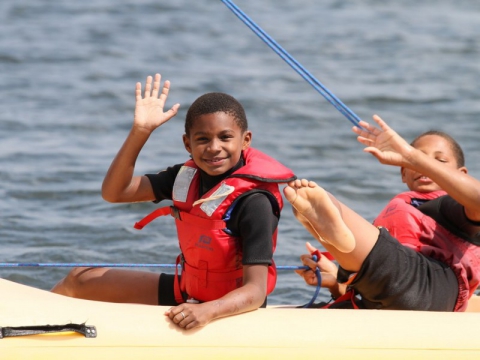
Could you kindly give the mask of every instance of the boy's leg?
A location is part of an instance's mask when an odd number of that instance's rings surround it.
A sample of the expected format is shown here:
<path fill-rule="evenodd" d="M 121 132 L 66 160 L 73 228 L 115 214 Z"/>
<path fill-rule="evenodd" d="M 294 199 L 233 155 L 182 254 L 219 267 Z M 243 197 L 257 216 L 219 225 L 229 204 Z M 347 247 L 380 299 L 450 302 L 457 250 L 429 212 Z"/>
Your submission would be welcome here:
<path fill-rule="evenodd" d="M 123 303 L 136 303 L 154 305 L 158 305 L 158 291 L 160 274 L 148 272 L 105 268 L 75 268 L 63 279 L 53 287 L 52 292 L 59 294 L 77 298 L 100 301 Z"/>
<path fill-rule="evenodd" d="M 309 231 L 335 258 L 344 269 L 351 271 L 358 271 L 367 256 L 377 241 L 379 230 L 366 220 L 340 202 L 312 181 L 303 179 L 291 182 L 284 190 L 285 197 L 291 203 L 295 210 L 295 216 Z"/>

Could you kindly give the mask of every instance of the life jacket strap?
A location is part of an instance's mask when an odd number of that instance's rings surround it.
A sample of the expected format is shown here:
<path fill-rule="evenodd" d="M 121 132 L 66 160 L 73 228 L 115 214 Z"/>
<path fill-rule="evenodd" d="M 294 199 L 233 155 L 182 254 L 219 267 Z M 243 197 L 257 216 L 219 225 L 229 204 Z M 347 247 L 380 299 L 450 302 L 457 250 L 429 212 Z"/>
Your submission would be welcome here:
<path fill-rule="evenodd" d="M 227 228 L 226 222 L 222 220 L 213 220 L 193 215 L 186 212 L 180 211 L 180 220 L 184 222 L 193 226 L 205 229 L 216 230 L 221 230 Z"/>
<path fill-rule="evenodd" d="M 172 207 L 163 207 L 157 209 L 149 214 L 139 221 L 134 224 L 134 228 L 138 230 L 142 230 L 141 229 L 152 221 L 161 216 L 172 214 L 172 216 L 174 216 Z"/>
<path fill-rule="evenodd" d="M 177 256 L 176 263 L 174 281 L 174 291 L 175 301 L 179 304 L 184 303 L 186 300 L 186 295 L 184 298 L 184 294 L 181 289 L 181 285 L 180 283 L 181 281 L 185 281 L 186 280 L 181 278 L 179 281 L 178 272 L 178 266 L 181 262 L 182 267 L 182 271 L 183 269 L 184 263 L 183 254 L 180 254 Z"/>
<path fill-rule="evenodd" d="M 228 272 L 228 276 L 226 279 L 226 273 L 208 271 L 208 262 L 204 261 L 199 262 L 199 267 L 193 267 L 186 263 L 184 264 L 185 268 L 185 272 L 184 275 L 189 276 L 195 277 L 198 283 L 199 287 L 207 287 L 208 283 L 211 282 L 225 281 L 229 279 L 228 278 L 232 279 L 243 278 L 243 268 L 238 269 Z"/>
<path fill-rule="evenodd" d="M 339 303 L 345 301 L 350 301 L 354 309 L 359 309 L 359 308 L 355 301 L 356 299 L 355 293 L 353 289 L 349 289 L 351 290 L 347 290 L 346 293 L 334 300 L 333 302 L 326 305 L 322 308 L 329 308 L 334 304 Z"/>
<path fill-rule="evenodd" d="M 219 230 L 226 229 L 227 226 L 225 221 L 221 220 L 211 220 L 206 218 L 202 218 L 179 210 L 179 209 L 174 206 L 169 206 L 156 209 L 152 212 L 139 221 L 134 224 L 134 229 L 140 230 L 152 221 L 161 216 L 170 215 L 176 219 L 192 225 L 197 227 L 214 230 Z"/>
<path fill-rule="evenodd" d="M 317 259 L 319 259 L 322 257 L 320 256 L 324 256 L 328 259 L 332 261 L 336 260 L 335 259 L 329 252 L 325 251 L 326 252 L 320 252 L 318 249 L 311 253 L 312 256 L 317 256 Z"/>

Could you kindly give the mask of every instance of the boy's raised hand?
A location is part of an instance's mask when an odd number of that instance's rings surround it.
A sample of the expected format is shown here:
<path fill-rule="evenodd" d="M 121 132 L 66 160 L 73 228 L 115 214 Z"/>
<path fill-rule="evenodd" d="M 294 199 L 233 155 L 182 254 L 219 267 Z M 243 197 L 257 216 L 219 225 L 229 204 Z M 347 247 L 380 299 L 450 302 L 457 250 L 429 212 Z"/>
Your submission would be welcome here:
<path fill-rule="evenodd" d="M 379 128 L 375 127 L 364 121 L 362 121 L 358 124 L 363 128 L 357 127 L 353 127 L 353 131 L 358 135 L 357 140 L 367 147 L 363 150 L 369 153 L 376 157 L 380 163 L 389 165 L 404 166 L 409 163 L 408 157 L 414 149 L 399 135 L 392 129 L 378 116 L 374 115 L 373 117 L 374 121 L 378 124 Z"/>
<path fill-rule="evenodd" d="M 152 76 L 148 76 L 146 80 L 143 99 L 141 92 L 141 83 L 137 82 L 135 90 L 136 102 L 134 120 L 134 127 L 151 132 L 176 115 L 179 107 L 178 103 L 174 105 L 168 111 L 164 112 L 165 103 L 169 93 L 170 83 L 168 80 L 164 82 L 162 89 L 160 93 L 160 87 L 161 75 L 157 73 L 153 79 L 153 87 L 152 84 Z"/>

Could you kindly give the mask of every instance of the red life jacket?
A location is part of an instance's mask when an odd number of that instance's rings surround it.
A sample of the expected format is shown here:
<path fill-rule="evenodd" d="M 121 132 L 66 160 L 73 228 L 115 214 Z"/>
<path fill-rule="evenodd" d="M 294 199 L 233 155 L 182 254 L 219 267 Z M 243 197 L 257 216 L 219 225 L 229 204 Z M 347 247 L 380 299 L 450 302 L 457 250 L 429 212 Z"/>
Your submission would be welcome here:
<path fill-rule="evenodd" d="M 277 185 L 295 179 L 293 172 L 272 158 L 253 148 L 243 151 L 244 165 L 199 198 L 200 172 L 193 160 L 187 161 L 180 170 L 175 180 L 173 191 L 173 207 L 160 208 L 136 224 L 135 228 L 141 228 L 158 216 L 170 214 L 175 218 L 181 253 L 177 259 L 182 265 L 182 273 L 180 285 L 176 272 L 175 291 L 176 301 L 180 303 L 186 301 L 185 295 L 200 301 L 209 301 L 217 299 L 243 285 L 242 250 L 239 239 L 227 229 L 226 223 L 238 199 L 254 192 L 261 192 L 267 194 L 278 217 L 283 206 L 282 196 Z M 273 291 L 276 281 L 276 270 L 274 262 L 268 269 L 267 295 Z M 276 246 L 277 230 L 273 235 L 273 252 Z"/>
<path fill-rule="evenodd" d="M 423 200 L 431 200 L 447 194 L 443 190 L 429 193 L 420 193 L 411 191 L 402 193 L 394 197 L 374 221 L 374 225 L 386 228 L 392 236 L 405 246 L 410 247 L 426 256 L 439 260 L 452 268 L 458 280 L 459 292 L 456 305 L 454 311 L 465 311 L 468 301 L 480 283 L 480 247 L 473 244 L 453 234 L 433 219 L 411 205 L 416 199 Z"/>

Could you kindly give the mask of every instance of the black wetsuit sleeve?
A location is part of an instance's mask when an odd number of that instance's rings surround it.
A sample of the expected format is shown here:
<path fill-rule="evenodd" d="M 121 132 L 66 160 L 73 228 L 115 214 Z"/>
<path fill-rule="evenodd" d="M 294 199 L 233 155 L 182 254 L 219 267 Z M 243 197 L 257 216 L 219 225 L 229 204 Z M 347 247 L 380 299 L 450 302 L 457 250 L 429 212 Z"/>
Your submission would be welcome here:
<path fill-rule="evenodd" d="M 230 229 L 235 233 L 239 235 L 243 251 L 242 264 L 245 265 L 266 264 L 271 265 L 273 255 L 272 238 L 278 224 L 278 218 L 274 213 L 271 203 L 267 195 L 260 193 L 254 193 L 242 199 L 233 211 L 231 220 L 227 224 Z"/>
<path fill-rule="evenodd" d="M 427 202 L 419 206 L 418 209 L 427 215 L 431 217 L 438 223 L 454 234 L 468 241 L 477 245 L 480 245 L 480 222 L 473 221 L 467 218 L 463 205 L 462 205 L 448 195 L 446 195 Z"/>
<path fill-rule="evenodd" d="M 163 170 L 156 174 L 145 174 L 150 181 L 156 200 L 153 202 L 157 203 L 163 200 L 171 200 L 172 198 L 173 184 L 174 186 L 175 179 L 180 169 L 183 164 L 178 164 Z"/>

